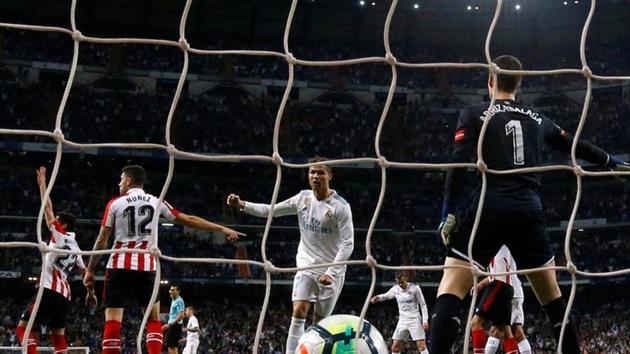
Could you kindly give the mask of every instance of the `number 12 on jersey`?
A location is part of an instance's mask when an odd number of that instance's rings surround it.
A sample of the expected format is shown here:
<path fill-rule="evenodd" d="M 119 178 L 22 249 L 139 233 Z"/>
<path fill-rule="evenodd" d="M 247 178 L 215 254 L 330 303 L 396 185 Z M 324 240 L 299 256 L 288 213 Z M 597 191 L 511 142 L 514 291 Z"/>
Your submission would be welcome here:
<path fill-rule="evenodd" d="M 138 209 L 137 213 L 139 217 L 144 217 L 136 226 L 136 208 L 132 205 L 123 210 L 123 214 L 128 220 L 128 235 L 131 237 L 138 235 L 138 236 L 142 236 L 149 235 L 151 232 L 150 228 L 146 227 L 150 224 L 154 214 L 154 208 L 150 205 L 143 205 Z"/>
<path fill-rule="evenodd" d="M 512 133 L 513 149 L 513 153 L 514 165 L 524 165 L 524 143 L 522 126 L 520 120 L 510 120 L 505 126 L 505 133 L 507 137 Z"/>

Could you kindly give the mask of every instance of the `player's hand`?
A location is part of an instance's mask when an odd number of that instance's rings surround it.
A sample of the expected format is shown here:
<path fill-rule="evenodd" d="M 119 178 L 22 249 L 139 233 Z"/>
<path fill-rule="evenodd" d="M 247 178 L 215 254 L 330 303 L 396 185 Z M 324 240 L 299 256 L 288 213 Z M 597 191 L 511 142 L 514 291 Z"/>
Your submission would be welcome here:
<path fill-rule="evenodd" d="M 428 331 L 430 326 L 429 327 L 429 323 L 423 323 L 422 325 L 424 330 L 427 331 Z"/>
<path fill-rule="evenodd" d="M 479 283 L 471 288 L 470 293 L 471 297 L 473 294 L 476 287 L 477 294 L 478 293 L 479 295 L 484 288 L 485 288 L 485 284 L 483 282 L 479 282 Z"/>
<path fill-rule="evenodd" d="M 238 240 L 242 237 L 246 237 L 247 235 L 243 233 L 236 231 L 227 227 L 224 227 L 224 230 L 221 231 L 227 236 L 228 241 L 233 242 L 237 241 Z"/>
<path fill-rule="evenodd" d="M 46 183 L 46 167 L 42 166 L 43 167 L 39 167 L 36 171 L 38 185 L 42 185 Z"/>
<path fill-rule="evenodd" d="M 187 332 L 188 330 L 188 328 L 187 327 L 183 327 L 182 330 L 182 332 Z"/>
<path fill-rule="evenodd" d="M 443 245 L 448 246 L 449 244 L 449 239 L 452 234 L 455 230 L 457 222 L 456 223 L 456 218 L 454 214 L 448 214 L 446 218 L 441 222 L 438 228 L 438 232 L 439 232 L 442 239 Z"/>
<path fill-rule="evenodd" d="M 378 301 L 378 296 L 375 296 L 371 298 L 370 301 L 372 304 L 376 304 Z"/>
<path fill-rule="evenodd" d="M 167 323 L 163 325 L 162 328 L 162 332 L 165 332 L 170 328 L 170 324 Z"/>
<path fill-rule="evenodd" d="M 320 284 L 325 285 L 331 285 L 333 281 L 333 277 L 327 274 L 322 274 L 319 278 L 318 280 Z"/>
<path fill-rule="evenodd" d="M 95 281 L 94 274 L 90 271 L 86 271 L 83 279 L 83 283 L 84 285 L 88 291 L 89 294 L 90 290 L 92 292 L 94 292 Z"/>
<path fill-rule="evenodd" d="M 98 300 L 95 294 L 95 292 L 93 288 L 92 289 L 88 289 L 85 300 L 85 305 L 90 308 L 96 308 L 98 304 Z"/>
<path fill-rule="evenodd" d="M 241 200 L 239 196 L 235 194 L 230 194 L 227 198 L 227 204 L 232 207 L 234 208 L 243 209 L 245 205 L 245 203 Z"/>

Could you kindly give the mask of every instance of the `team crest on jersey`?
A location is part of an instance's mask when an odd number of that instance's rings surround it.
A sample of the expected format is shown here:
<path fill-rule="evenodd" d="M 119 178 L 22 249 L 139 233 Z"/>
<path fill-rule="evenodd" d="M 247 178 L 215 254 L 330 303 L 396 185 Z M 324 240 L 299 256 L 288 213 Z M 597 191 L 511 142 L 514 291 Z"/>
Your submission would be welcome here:
<path fill-rule="evenodd" d="M 310 207 L 311 201 L 311 197 L 306 197 L 304 201 L 304 204 L 308 207 Z"/>
<path fill-rule="evenodd" d="M 331 219 L 332 217 L 333 219 L 333 214 L 331 209 L 328 209 L 326 213 L 325 214 L 326 217 Z"/>

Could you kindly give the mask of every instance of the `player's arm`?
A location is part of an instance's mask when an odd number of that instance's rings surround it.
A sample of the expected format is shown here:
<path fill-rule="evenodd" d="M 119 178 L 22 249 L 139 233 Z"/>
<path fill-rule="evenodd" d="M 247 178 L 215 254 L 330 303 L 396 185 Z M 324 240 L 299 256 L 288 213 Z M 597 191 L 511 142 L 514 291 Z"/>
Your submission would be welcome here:
<path fill-rule="evenodd" d="M 451 168 L 447 170 L 445 181 L 443 205 L 441 215 L 441 222 L 438 228 L 439 232 L 444 244 L 448 246 L 448 239 L 455 228 L 456 224 L 455 212 L 465 186 L 466 169 L 462 168 Z M 478 131 L 477 117 L 473 117 L 468 109 L 463 109 L 459 116 L 457 126 L 454 137 L 454 144 L 450 162 L 453 163 L 460 163 L 471 162 L 475 159 Z"/>
<path fill-rule="evenodd" d="M 576 157 L 598 165 L 622 171 L 630 171 L 630 165 L 626 162 L 620 160 L 609 154 L 599 147 L 585 140 L 578 139 L 576 146 Z M 573 136 L 547 118 L 543 118 L 542 125 L 545 142 L 555 149 L 568 153 L 570 153 L 572 145 L 575 139 Z"/>
<path fill-rule="evenodd" d="M 93 291 L 95 282 L 94 271 L 102 255 L 91 255 L 87 266 L 85 272 L 83 281 L 84 285 L 88 290 L 88 292 Z M 110 237 L 112 232 L 112 228 L 102 224 L 98 236 L 94 244 L 93 249 L 94 251 L 107 249 L 109 237 Z"/>
<path fill-rule="evenodd" d="M 268 217 L 271 207 L 269 204 L 248 202 L 248 201 L 241 200 L 239 196 L 235 194 L 230 194 L 227 199 L 227 204 L 232 207 L 240 210 L 250 215 L 258 217 Z M 274 211 L 274 217 L 277 217 L 297 214 L 297 204 L 300 194 L 299 194 L 291 198 L 275 204 Z"/>
<path fill-rule="evenodd" d="M 45 193 L 47 188 L 46 177 L 46 167 L 43 166 L 36 170 L 38 184 L 40 193 L 40 198 L 44 201 Z M 50 197 L 46 201 L 44 211 L 44 215 L 48 228 L 50 228 L 55 220 L 55 217 L 52 204 Z"/>
<path fill-rule="evenodd" d="M 353 252 L 354 244 L 354 230 L 350 205 L 346 204 L 338 214 L 337 219 L 341 246 L 334 259 L 333 262 L 340 262 L 348 260 Z M 319 282 L 325 285 L 332 283 L 333 278 L 343 275 L 344 270 L 344 266 L 331 266 L 326 270 L 325 274 L 320 277 Z"/>
<path fill-rule="evenodd" d="M 200 230 L 224 233 L 227 237 L 229 241 L 235 241 L 239 239 L 239 237 L 245 237 L 246 234 L 236 231 L 228 227 L 222 225 L 216 224 L 205 219 L 194 215 L 189 215 L 182 212 L 179 212 L 176 217 L 173 221 L 180 224 L 196 229 Z"/>
<path fill-rule="evenodd" d="M 429 327 L 429 325 L 428 318 L 429 320 L 428 308 L 424 297 L 421 289 L 418 285 L 417 290 L 417 291 L 415 295 L 419 305 L 420 305 L 422 317 L 423 327 L 426 331 Z"/>
<path fill-rule="evenodd" d="M 390 300 L 395 298 L 394 290 L 394 286 L 385 293 L 377 295 L 371 298 L 370 303 L 374 304 L 378 302 Z"/>
<path fill-rule="evenodd" d="M 87 288 L 87 292 L 85 300 L 85 305 L 91 307 L 95 307 L 98 303 L 98 301 L 93 287 L 91 288 Z M 76 265 L 77 266 L 82 277 L 85 278 L 86 273 L 87 269 L 85 264 L 81 255 L 78 255 Z"/>
<path fill-rule="evenodd" d="M 470 294 L 472 295 L 475 288 L 476 288 L 478 293 L 482 290 L 488 285 L 490 281 L 490 277 L 486 277 L 480 281 L 472 288 L 471 287 Z"/>

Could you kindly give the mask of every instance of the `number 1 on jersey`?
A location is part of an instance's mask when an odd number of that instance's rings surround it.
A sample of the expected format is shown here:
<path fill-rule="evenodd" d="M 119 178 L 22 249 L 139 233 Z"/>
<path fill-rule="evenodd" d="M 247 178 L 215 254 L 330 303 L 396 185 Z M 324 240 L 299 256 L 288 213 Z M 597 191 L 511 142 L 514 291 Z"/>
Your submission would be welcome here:
<path fill-rule="evenodd" d="M 505 131 L 506 135 L 512 134 L 513 146 L 513 156 L 515 165 L 524 165 L 524 143 L 522 126 L 520 120 L 510 120 L 505 126 Z"/>

